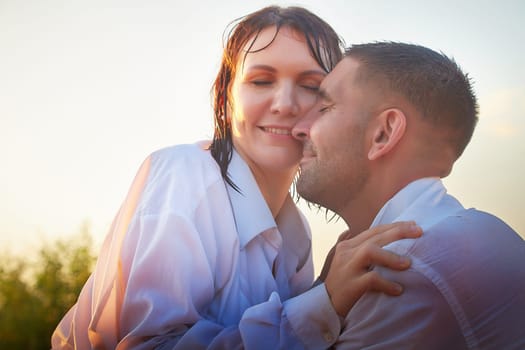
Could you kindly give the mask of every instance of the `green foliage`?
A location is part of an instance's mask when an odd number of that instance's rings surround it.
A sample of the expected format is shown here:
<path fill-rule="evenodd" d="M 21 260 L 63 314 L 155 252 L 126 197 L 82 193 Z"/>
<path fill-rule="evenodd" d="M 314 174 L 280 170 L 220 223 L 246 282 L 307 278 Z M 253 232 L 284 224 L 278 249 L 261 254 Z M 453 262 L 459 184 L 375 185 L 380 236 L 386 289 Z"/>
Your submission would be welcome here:
<path fill-rule="evenodd" d="M 30 350 L 43 349 L 50 350 L 50 341 L 51 335 L 61 318 L 74 303 L 82 287 L 88 278 L 94 265 L 93 243 L 88 229 L 85 224 L 80 233 L 71 239 L 65 240 L 58 240 L 51 244 L 45 244 L 38 252 L 34 261 L 30 262 L 28 257 L 21 257 L 5 254 L 0 257 L 0 349 L 25 349 Z"/>

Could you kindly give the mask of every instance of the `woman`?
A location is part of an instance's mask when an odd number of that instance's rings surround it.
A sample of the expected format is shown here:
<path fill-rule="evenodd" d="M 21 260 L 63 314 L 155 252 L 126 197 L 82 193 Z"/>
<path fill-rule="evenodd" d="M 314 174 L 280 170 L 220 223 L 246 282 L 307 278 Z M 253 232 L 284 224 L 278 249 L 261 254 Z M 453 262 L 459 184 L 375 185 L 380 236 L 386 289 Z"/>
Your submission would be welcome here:
<path fill-rule="evenodd" d="M 230 33 L 214 88 L 215 132 L 213 141 L 173 147 L 154 152 L 142 165 L 104 243 L 94 272 L 83 289 L 76 304 L 62 320 L 52 338 L 53 349 L 116 349 L 275 348 L 303 348 L 305 343 L 315 347 L 328 347 L 340 331 L 340 322 L 322 285 L 307 292 L 303 298 L 292 298 L 308 290 L 313 280 L 310 233 L 306 222 L 294 204 L 288 192 L 302 154 L 302 147 L 291 135 L 292 126 L 315 105 L 319 83 L 341 58 L 341 40 L 329 25 L 306 9 L 269 7 L 248 15 L 239 21 Z M 309 311 L 305 300 L 316 301 Z"/>

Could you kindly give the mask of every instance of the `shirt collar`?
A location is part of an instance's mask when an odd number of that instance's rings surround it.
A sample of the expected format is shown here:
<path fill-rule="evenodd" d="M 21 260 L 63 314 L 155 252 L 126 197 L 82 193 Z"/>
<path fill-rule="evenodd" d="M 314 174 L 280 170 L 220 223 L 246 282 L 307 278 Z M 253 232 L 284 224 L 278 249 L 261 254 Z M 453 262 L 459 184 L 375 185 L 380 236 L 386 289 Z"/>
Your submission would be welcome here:
<path fill-rule="evenodd" d="M 444 218 L 464 209 L 457 199 L 447 194 L 447 191 L 440 179 L 432 177 L 419 179 L 407 185 L 397 193 L 388 201 L 385 204 L 376 216 L 371 226 L 372 227 L 382 224 L 390 223 L 400 221 L 414 220 L 423 230 L 427 229 Z"/>
<path fill-rule="evenodd" d="M 226 185 L 233 211 L 235 221 L 240 242 L 242 248 L 257 235 L 273 227 L 276 227 L 276 223 L 248 165 L 237 152 L 233 149 L 231 162 L 228 167 L 228 174 L 233 183 L 238 187 L 240 193 L 235 190 L 232 186 Z"/>

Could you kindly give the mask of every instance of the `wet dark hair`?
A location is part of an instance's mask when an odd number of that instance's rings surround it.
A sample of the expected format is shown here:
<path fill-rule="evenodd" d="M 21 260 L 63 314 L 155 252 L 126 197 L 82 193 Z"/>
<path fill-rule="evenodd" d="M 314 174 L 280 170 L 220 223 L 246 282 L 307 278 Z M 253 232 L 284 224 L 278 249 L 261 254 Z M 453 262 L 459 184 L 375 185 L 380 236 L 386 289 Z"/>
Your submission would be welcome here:
<path fill-rule="evenodd" d="M 306 9 L 299 7 L 286 7 L 270 6 L 247 15 L 231 22 L 226 31 L 225 42 L 226 42 L 219 71 L 212 87 L 212 96 L 214 115 L 214 134 L 212 142 L 209 148 L 212 155 L 220 167 L 222 176 L 229 185 L 237 189 L 227 174 L 227 169 L 232 157 L 233 144 L 230 121 L 227 114 L 230 96 L 230 89 L 236 73 L 237 65 L 240 59 L 244 60 L 247 54 L 251 52 L 251 48 L 261 31 L 273 25 L 276 29 L 274 40 L 282 26 L 290 28 L 304 35 L 309 49 L 313 57 L 323 70 L 327 72 L 331 71 L 340 60 L 343 54 L 344 41 L 337 34 L 326 22 Z M 263 50 L 272 43 L 273 39 L 267 45 L 257 51 Z M 242 49 L 251 41 L 247 51 Z"/>
<path fill-rule="evenodd" d="M 446 127 L 458 158 L 461 155 L 471 138 L 478 120 L 478 105 L 469 75 L 463 72 L 456 62 L 444 54 L 419 45 L 395 42 L 374 42 L 365 44 L 353 45 L 346 49 L 345 56 L 357 60 L 359 64 L 357 80 L 364 83 L 371 82 L 387 93 L 394 93 L 402 95 L 405 99 L 415 107 L 425 120 L 440 128 Z"/>

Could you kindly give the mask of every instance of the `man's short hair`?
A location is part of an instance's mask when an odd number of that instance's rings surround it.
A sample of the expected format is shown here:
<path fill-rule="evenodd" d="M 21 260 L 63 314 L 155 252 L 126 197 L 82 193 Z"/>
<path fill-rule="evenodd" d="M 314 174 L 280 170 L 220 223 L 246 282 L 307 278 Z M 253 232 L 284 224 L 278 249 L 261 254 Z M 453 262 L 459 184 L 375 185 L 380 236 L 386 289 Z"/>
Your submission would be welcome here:
<path fill-rule="evenodd" d="M 453 59 L 425 47 L 413 44 L 394 42 L 376 42 L 354 45 L 346 49 L 345 56 L 359 61 L 358 80 L 372 82 L 383 91 L 399 94 L 415 107 L 425 120 L 432 123 L 438 127 L 446 127 L 459 158 L 471 138 L 478 119 L 478 106 L 476 97 L 473 91 L 470 77 L 462 71 Z"/>

